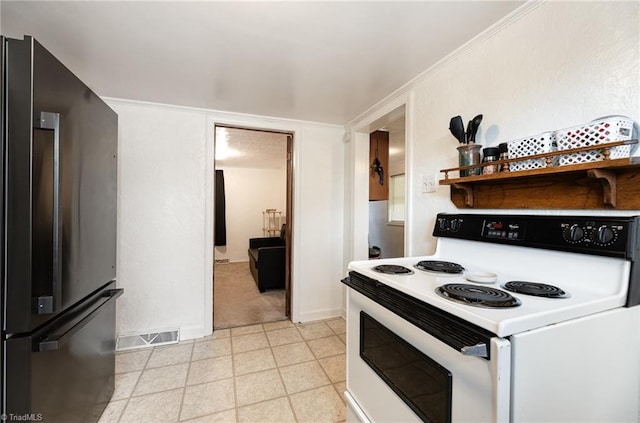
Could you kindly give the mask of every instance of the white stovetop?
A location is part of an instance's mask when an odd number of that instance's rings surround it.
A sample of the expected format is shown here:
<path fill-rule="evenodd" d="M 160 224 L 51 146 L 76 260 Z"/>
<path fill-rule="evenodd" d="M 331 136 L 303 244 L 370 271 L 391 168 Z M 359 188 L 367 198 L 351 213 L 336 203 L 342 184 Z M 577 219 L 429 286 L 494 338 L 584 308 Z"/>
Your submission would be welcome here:
<path fill-rule="evenodd" d="M 475 242 L 450 239 L 438 239 L 437 254 L 430 256 L 360 261 L 351 262 L 348 268 L 385 284 L 475 324 L 503 337 L 622 306 L 626 301 L 630 264 L 621 259 L 510 246 L 482 245 Z M 570 294 L 569 298 L 556 299 L 509 293 L 521 301 L 522 305 L 512 308 L 490 309 L 461 304 L 441 297 L 434 292 L 437 287 L 449 283 L 468 283 L 502 289 L 501 285 L 512 280 L 539 282 L 557 286 Z M 416 269 L 413 265 L 422 260 L 444 260 L 461 264 L 468 271 L 489 271 L 498 275 L 495 283 L 477 283 L 468 281 L 464 275 L 441 275 Z M 414 270 L 413 275 L 387 275 L 371 269 L 380 264 L 398 264 Z"/>

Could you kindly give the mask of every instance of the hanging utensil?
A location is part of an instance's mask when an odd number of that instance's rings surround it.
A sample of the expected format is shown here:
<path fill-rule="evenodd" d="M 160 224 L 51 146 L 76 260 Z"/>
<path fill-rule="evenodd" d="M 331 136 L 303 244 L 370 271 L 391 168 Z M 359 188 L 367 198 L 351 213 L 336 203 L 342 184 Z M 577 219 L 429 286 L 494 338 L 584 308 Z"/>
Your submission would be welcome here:
<path fill-rule="evenodd" d="M 464 124 L 461 116 L 456 116 L 451 118 L 450 122 L 449 129 L 451 133 L 461 144 L 465 144 L 465 135 Z"/>
<path fill-rule="evenodd" d="M 376 157 L 373 162 L 372 166 L 371 166 L 373 173 L 377 174 L 378 175 L 379 183 L 380 185 L 384 185 L 384 171 L 378 158 Z"/>
<path fill-rule="evenodd" d="M 371 166 L 372 172 L 373 173 L 378 175 L 379 183 L 380 185 L 384 185 L 384 171 L 380 161 L 379 162 L 378 155 L 378 142 L 376 139 L 376 144 L 375 157 Z"/>

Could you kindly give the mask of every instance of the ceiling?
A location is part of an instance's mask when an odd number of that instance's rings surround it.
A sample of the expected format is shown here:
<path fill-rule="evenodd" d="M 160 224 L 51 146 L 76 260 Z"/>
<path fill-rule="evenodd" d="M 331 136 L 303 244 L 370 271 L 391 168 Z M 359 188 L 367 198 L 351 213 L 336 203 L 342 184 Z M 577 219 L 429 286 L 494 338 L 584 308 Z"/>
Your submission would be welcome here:
<path fill-rule="evenodd" d="M 215 142 L 215 166 L 220 169 L 231 167 L 258 169 L 272 169 L 285 170 L 287 162 L 287 135 L 283 133 L 235 128 L 221 127 L 216 127 Z"/>
<path fill-rule="evenodd" d="M 2 1 L 0 5 L 1 33 L 12 38 L 31 34 L 101 96 L 121 98 L 251 114 L 339 124 L 348 122 L 521 5 L 525 1 L 414 1 L 410 2 L 324 1 L 317 2 L 171 1 Z"/>

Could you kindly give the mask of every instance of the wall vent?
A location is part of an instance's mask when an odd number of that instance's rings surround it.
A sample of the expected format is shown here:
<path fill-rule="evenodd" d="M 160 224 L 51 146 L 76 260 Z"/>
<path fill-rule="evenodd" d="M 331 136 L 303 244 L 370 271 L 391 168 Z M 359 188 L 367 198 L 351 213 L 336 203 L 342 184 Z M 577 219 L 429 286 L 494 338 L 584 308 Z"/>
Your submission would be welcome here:
<path fill-rule="evenodd" d="M 179 339 L 179 330 L 172 330 L 142 334 L 124 335 L 117 337 L 116 350 L 121 351 L 149 347 L 178 343 Z"/>
<path fill-rule="evenodd" d="M 227 264 L 229 263 L 229 259 L 216 259 L 215 262 L 215 264 Z"/>

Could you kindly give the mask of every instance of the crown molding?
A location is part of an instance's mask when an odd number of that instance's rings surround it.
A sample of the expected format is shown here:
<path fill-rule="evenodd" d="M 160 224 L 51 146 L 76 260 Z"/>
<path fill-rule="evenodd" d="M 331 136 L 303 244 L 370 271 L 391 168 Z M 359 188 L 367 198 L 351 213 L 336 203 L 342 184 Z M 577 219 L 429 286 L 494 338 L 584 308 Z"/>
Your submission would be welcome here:
<path fill-rule="evenodd" d="M 361 121 L 373 114 L 398 97 L 404 95 L 411 90 L 421 81 L 425 79 L 435 72 L 441 67 L 455 60 L 468 51 L 485 42 L 541 6 L 551 0 L 528 0 L 527 2 L 486 29 L 435 63 L 362 113 L 345 124 L 345 128 L 347 132 L 353 127 L 359 126 Z"/>

